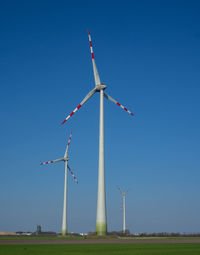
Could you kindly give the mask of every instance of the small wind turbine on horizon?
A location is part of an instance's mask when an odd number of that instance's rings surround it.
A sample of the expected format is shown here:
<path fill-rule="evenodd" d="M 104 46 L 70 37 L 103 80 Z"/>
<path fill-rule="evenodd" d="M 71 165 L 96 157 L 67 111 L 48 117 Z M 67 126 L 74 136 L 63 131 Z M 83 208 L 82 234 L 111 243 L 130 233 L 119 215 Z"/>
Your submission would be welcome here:
<path fill-rule="evenodd" d="M 65 174 L 64 189 L 64 193 L 63 210 L 62 229 L 62 235 L 66 235 L 67 233 L 67 169 L 69 170 L 76 183 L 78 184 L 78 181 L 68 164 L 68 160 L 69 160 L 68 156 L 68 152 L 69 146 L 71 141 L 72 133 L 71 133 L 69 138 L 66 150 L 63 158 L 61 158 L 54 160 L 42 163 L 39 165 L 45 165 L 51 163 L 55 163 L 60 161 L 64 161 L 65 165 Z"/>
<path fill-rule="evenodd" d="M 122 209 L 123 207 L 123 232 L 125 235 L 126 231 L 126 215 L 125 200 L 126 194 L 129 190 L 129 189 L 124 192 L 122 191 L 118 185 L 116 186 L 117 188 L 120 192 L 122 197 L 121 208 Z"/>
<path fill-rule="evenodd" d="M 95 87 L 91 90 L 77 107 L 67 117 L 62 123 L 63 124 L 79 109 L 83 106 L 83 104 L 87 102 L 96 92 L 100 92 L 100 111 L 99 134 L 99 161 L 98 184 L 98 189 L 97 206 L 96 227 L 96 231 L 97 235 L 105 235 L 107 232 L 106 208 L 105 188 L 104 165 L 104 97 L 119 106 L 126 111 L 131 115 L 133 116 L 135 115 L 122 105 L 107 94 L 103 91 L 105 90 L 107 86 L 103 83 L 100 80 L 99 74 L 95 63 L 94 56 L 91 39 L 90 31 L 88 30 L 89 41 L 90 45 L 91 54 L 93 69 L 95 83 Z"/>

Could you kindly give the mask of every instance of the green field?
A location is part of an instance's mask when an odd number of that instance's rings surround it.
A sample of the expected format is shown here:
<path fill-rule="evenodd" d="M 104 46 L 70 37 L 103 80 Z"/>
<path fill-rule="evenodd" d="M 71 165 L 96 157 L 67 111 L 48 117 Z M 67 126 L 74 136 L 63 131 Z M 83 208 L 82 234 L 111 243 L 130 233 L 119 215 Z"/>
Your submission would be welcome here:
<path fill-rule="evenodd" d="M 99 255 L 103 254 L 104 255 L 155 255 L 199 255 L 200 253 L 200 244 L 66 244 L 62 245 L 0 245 L 0 255 L 51 255 L 85 255 L 83 254 Z"/>

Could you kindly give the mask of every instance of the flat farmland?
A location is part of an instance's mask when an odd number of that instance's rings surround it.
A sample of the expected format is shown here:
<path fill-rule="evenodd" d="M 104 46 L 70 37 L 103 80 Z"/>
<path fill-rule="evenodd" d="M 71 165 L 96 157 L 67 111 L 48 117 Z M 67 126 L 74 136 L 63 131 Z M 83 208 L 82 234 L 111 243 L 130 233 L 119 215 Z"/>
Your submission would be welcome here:
<path fill-rule="evenodd" d="M 55 245 L 49 244 L 31 244 L 27 245 L 27 244 L 0 245 L 0 255 L 26 255 L 24 254 L 33 255 L 39 254 L 44 255 L 66 255 L 71 254 L 77 255 L 81 254 L 82 255 L 86 254 L 109 255 L 170 255 L 200 255 L 200 243 L 139 243 L 132 244 L 131 243 L 121 244 L 107 244 L 103 243 L 99 244 L 84 244 L 53 244 Z"/>
<path fill-rule="evenodd" d="M 9 236 L 0 236 L 0 245 L 2 244 L 6 245 L 6 244 L 10 245 L 19 244 L 54 244 L 126 244 L 155 243 L 199 243 L 200 245 L 200 237 L 136 237 L 120 237 L 112 236 L 100 237 L 94 236 L 90 237 L 70 236 L 62 237 L 64 236 Z"/>

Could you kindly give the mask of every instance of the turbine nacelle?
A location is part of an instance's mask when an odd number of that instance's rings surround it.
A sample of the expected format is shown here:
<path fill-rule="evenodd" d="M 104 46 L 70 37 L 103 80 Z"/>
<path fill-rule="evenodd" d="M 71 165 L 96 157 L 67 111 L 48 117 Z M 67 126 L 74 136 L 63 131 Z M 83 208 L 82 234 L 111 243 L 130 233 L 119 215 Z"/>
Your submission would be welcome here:
<path fill-rule="evenodd" d="M 70 172 L 72 176 L 78 185 L 78 181 L 74 175 L 74 174 L 69 166 L 67 162 L 68 162 L 69 158 L 67 155 L 68 155 L 68 151 L 69 147 L 71 141 L 72 133 L 71 133 L 69 138 L 67 146 L 64 157 L 62 158 L 61 158 L 54 160 L 49 161 L 41 163 L 40 165 L 46 165 L 44 164 L 54 163 L 62 161 L 66 162 L 65 163 L 65 170 L 67 170 L 67 168 Z"/>
<path fill-rule="evenodd" d="M 102 83 L 103 84 L 96 85 L 95 88 L 97 92 L 101 92 L 100 91 L 105 89 L 108 87 L 106 85 Z"/>

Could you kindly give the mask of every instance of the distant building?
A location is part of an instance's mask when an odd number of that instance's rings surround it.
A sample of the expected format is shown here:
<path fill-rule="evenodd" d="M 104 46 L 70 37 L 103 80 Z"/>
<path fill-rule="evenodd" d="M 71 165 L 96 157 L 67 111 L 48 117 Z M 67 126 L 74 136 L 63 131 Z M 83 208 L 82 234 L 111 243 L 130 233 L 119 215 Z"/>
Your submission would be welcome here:
<path fill-rule="evenodd" d="M 41 225 L 37 225 L 36 235 L 40 235 L 42 233 L 41 229 Z"/>

